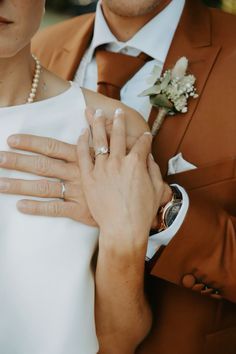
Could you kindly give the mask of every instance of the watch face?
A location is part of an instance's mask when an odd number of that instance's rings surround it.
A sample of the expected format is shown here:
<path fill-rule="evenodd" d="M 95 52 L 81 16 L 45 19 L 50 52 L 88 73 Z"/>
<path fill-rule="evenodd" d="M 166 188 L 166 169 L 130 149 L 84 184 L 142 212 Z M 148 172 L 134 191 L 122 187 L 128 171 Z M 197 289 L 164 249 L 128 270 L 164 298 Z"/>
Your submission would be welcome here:
<path fill-rule="evenodd" d="M 166 211 L 165 218 L 165 223 L 168 228 L 174 221 L 177 216 L 182 204 L 183 203 L 177 203 L 173 205 Z"/>

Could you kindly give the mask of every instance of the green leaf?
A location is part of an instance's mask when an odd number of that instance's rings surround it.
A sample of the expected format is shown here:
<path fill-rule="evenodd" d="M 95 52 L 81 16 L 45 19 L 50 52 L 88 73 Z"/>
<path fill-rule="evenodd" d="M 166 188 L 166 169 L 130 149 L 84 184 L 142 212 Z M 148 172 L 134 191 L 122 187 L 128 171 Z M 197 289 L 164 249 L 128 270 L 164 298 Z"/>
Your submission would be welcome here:
<path fill-rule="evenodd" d="M 160 78 L 161 72 L 161 68 L 159 66 L 155 65 L 152 70 L 150 77 L 148 78 L 147 83 L 151 85 L 154 85 L 159 78 Z"/>
<path fill-rule="evenodd" d="M 159 94 L 160 95 L 152 96 L 150 98 L 150 102 L 153 106 L 158 107 L 163 107 L 168 109 L 171 110 L 175 107 L 174 106 L 171 102 L 165 95 Z"/>
<path fill-rule="evenodd" d="M 160 85 L 155 85 L 145 90 L 137 96 L 140 97 L 147 96 L 156 95 L 160 93 L 161 92 L 161 88 Z"/>
<path fill-rule="evenodd" d="M 169 69 L 167 72 L 166 70 L 166 74 L 165 77 L 164 77 L 162 82 L 161 83 L 161 90 L 167 89 L 166 88 L 171 80 L 171 73 Z"/>

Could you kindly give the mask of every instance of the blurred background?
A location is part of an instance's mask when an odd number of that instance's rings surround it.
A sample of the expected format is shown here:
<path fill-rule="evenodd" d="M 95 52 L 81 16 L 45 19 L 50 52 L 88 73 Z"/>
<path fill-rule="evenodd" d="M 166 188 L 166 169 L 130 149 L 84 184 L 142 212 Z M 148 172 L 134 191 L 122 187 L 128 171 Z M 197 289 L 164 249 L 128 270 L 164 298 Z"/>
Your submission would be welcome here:
<path fill-rule="evenodd" d="M 95 11 L 96 7 L 97 0 L 47 0 L 47 4 L 46 13 L 42 24 L 42 28 L 53 24 L 73 16 L 75 16 Z M 231 13 L 236 14 L 236 0 L 203 0 L 208 6 L 217 7 L 221 8 L 223 10 Z"/>

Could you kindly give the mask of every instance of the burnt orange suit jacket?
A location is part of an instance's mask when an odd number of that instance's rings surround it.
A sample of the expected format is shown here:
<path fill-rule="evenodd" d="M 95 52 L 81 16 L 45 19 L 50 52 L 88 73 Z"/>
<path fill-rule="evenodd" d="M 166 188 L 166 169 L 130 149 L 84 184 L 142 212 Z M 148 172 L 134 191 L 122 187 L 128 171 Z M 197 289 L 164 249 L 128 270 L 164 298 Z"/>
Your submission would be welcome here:
<path fill-rule="evenodd" d="M 236 17 L 223 13 L 218 10 L 206 8 L 200 0 L 186 0 L 185 8 L 164 67 L 172 67 L 179 57 L 186 56 L 190 62 L 190 71 L 196 76 L 199 98 L 191 101 L 188 113 L 167 119 L 153 145 L 153 152 L 167 181 L 177 183 L 185 187 L 189 194 L 190 206 L 186 219 L 178 233 L 166 248 L 156 258 L 147 277 L 147 286 L 154 315 L 154 323 L 150 334 L 137 351 L 138 354 L 236 354 L 236 107 Z M 37 35 L 33 44 L 33 50 L 39 57 L 45 66 L 64 78 L 73 79 L 75 72 L 82 57 L 92 38 L 94 15 L 85 15 L 55 26 Z M 186 159 L 196 165 L 197 169 L 166 177 L 167 161 L 180 151 Z"/>

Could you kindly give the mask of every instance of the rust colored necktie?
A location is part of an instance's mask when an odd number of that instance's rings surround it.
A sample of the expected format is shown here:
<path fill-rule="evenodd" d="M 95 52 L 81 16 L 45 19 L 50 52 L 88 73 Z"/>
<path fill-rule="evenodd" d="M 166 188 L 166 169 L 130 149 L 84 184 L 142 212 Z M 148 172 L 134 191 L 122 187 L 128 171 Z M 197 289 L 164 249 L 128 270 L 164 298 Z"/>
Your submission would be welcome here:
<path fill-rule="evenodd" d="M 102 94 L 115 99 L 120 99 L 120 90 L 142 67 L 147 61 L 151 59 L 150 57 L 143 53 L 142 53 L 137 57 L 126 55 L 119 53 L 108 52 L 103 49 L 98 48 L 96 51 L 96 59 L 98 71 L 98 86 L 97 91 Z"/>

